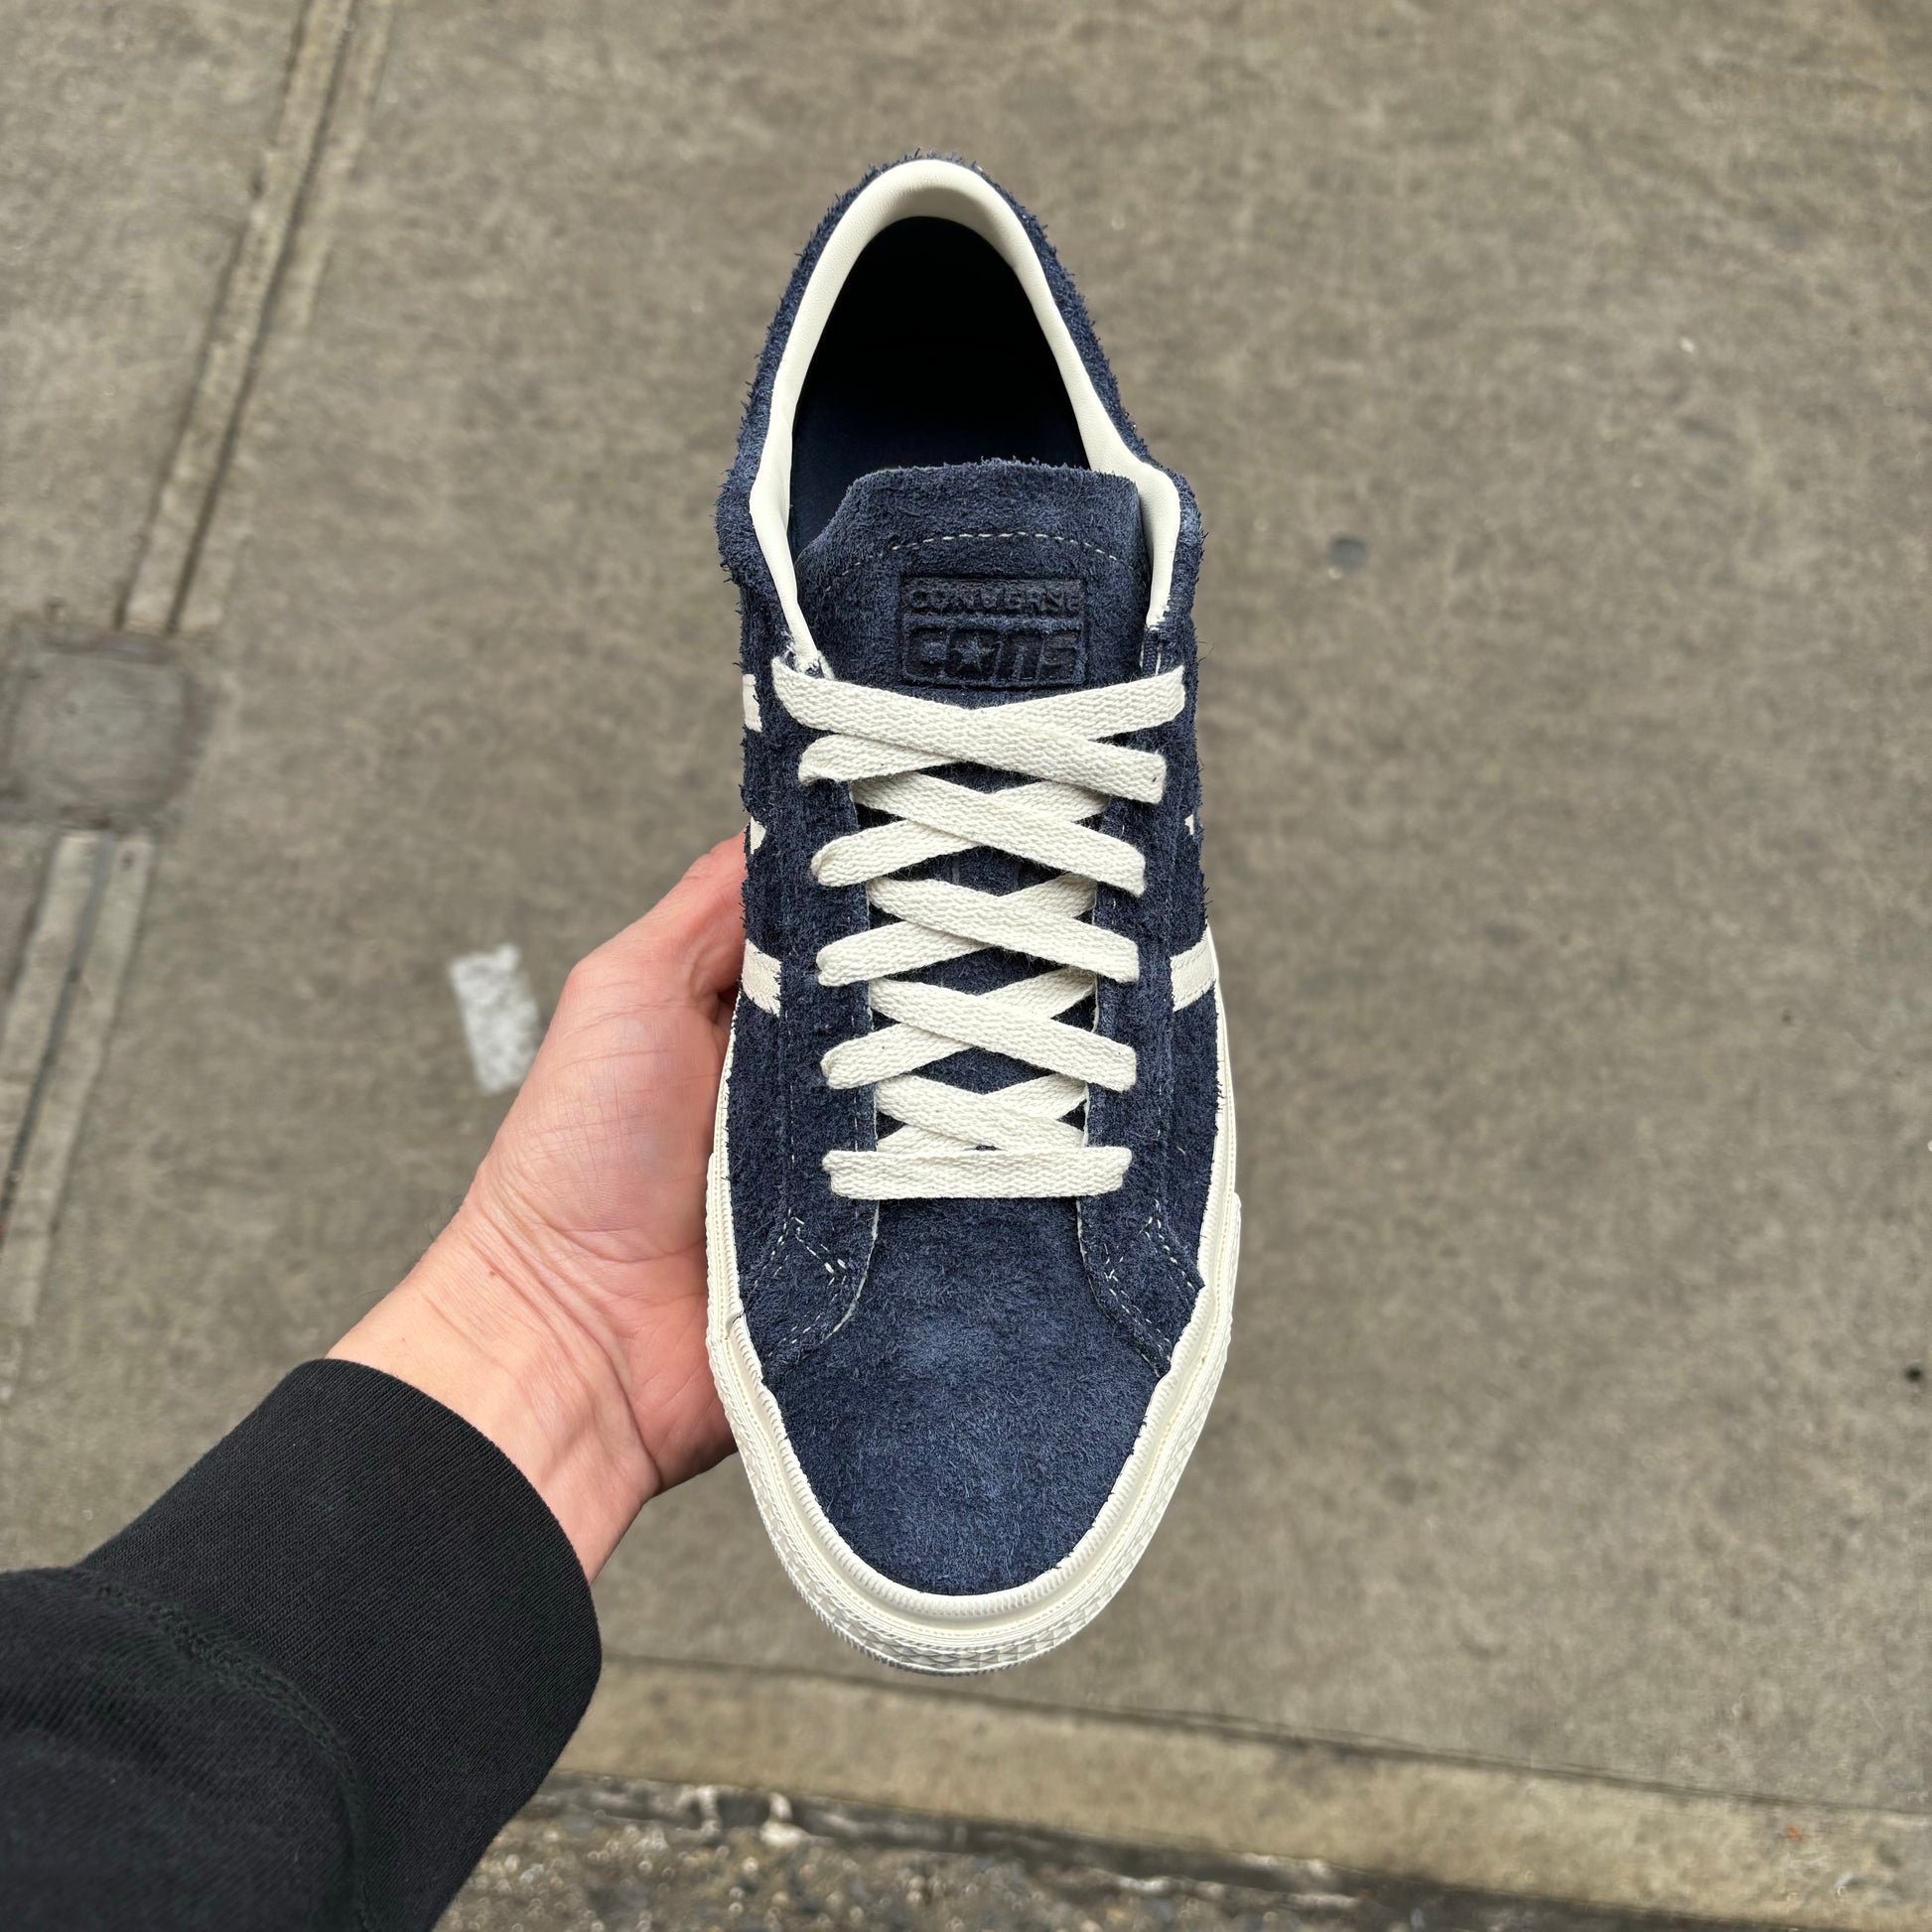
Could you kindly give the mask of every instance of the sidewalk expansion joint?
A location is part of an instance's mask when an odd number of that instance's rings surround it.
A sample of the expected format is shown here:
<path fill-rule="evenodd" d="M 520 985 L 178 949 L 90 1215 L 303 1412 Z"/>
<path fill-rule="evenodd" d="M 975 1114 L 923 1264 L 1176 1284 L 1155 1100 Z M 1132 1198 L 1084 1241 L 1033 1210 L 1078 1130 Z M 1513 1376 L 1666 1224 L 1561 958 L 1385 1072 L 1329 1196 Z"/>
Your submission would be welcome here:
<path fill-rule="evenodd" d="M 18 1382 L 27 1337 L 40 1308 L 58 1216 L 83 1113 L 102 1062 L 136 934 L 155 850 L 149 835 L 69 830 L 57 843 L 0 1035 L 0 1142 L 10 1150 L 0 1189 L 0 1407 L 10 1401 Z"/>
<path fill-rule="evenodd" d="M 225 569 L 207 608 L 190 609 L 237 457 L 264 360 L 279 334 L 302 332 L 319 285 L 341 188 L 359 148 L 380 70 L 395 0 L 310 0 L 298 30 L 277 125 L 258 171 L 256 193 L 219 297 L 192 397 L 119 620 L 121 628 L 156 635 L 213 626 L 225 589 Z"/>

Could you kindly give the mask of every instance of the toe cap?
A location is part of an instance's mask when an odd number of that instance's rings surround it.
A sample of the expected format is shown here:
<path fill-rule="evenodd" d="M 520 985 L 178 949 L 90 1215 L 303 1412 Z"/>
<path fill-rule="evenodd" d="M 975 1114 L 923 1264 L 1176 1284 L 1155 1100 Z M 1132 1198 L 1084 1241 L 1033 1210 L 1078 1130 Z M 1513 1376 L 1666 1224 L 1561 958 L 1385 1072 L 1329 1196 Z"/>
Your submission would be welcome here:
<path fill-rule="evenodd" d="M 1052 1569 L 1078 1543 L 1107 1501 L 1140 1430 L 1159 1375 L 1095 1304 L 1079 1256 L 1070 1202 L 971 1202 L 897 1203 L 883 1220 L 872 1268 L 857 1309 L 838 1333 L 772 1384 L 792 1445 L 824 1514 L 853 1551 L 876 1571 L 908 1587 L 956 1596 L 1014 1588 Z"/>

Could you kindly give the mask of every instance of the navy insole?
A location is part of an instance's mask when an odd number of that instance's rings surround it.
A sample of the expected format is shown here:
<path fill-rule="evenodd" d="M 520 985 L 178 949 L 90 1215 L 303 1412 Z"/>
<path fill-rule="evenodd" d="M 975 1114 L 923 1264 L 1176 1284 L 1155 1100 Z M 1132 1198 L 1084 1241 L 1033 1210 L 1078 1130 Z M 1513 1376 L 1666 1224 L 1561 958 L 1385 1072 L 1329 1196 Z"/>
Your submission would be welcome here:
<path fill-rule="evenodd" d="M 790 538 L 794 553 L 821 532 L 857 478 L 885 469 L 1016 459 L 1076 468 L 1089 467 L 1070 400 L 1035 314 L 1015 275 L 993 246 L 971 230 L 943 218 L 913 217 L 885 228 L 861 253 L 833 308 L 807 374 L 793 426 Z"/>

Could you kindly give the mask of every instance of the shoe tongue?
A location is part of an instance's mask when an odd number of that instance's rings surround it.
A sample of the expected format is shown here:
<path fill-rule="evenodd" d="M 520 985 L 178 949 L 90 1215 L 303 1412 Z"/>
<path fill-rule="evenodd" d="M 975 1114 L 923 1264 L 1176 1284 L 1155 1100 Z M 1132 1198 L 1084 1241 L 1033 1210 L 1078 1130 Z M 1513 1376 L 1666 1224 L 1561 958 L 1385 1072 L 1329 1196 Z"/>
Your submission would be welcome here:
<path fill-rule="evenodd" d="M 1003 461 L 873 473 L 854 482 L 830 522 L 796 557 L 800 607 L 820 651 L 838 677 L 964 705 L 1005 702 L 1068 688 L 1113 684 L 1139 675 L 1149 588 L 1138 493 L 1129 480 L 1086 470 Z"/>

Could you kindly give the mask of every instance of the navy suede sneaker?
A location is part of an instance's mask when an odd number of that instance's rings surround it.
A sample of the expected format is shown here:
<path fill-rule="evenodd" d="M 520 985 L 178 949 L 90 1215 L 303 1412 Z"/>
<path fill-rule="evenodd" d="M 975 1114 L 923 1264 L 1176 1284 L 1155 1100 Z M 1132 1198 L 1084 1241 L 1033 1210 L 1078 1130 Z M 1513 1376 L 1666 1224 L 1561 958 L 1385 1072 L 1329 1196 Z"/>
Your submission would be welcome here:
<path fill-rule="evenodd" d="M 833 209 L 802 256 L 766 345 L 718 518 L 724 558 L 742 593 L 749 861 L 746 961 L 720 1107 L 709 1203 L 711 1364 L 769 1534 L 798 1588 L 837 1630 L 883 1660 L 934 1672 L 991 1669 L 1045 1651 L 1082 1627 L 1121 1586 L 1151 1536 L 1199 1432 L 1227 1351 L 1239 1226 L 1225 1031 L 1201 889 L 1192 604 L 1202 535 L 1188 485 L 1152 462 L 1124 411 L 1080 300 L 1032 217 L 968 166 L 918 158 L 880 171 Z"/>

